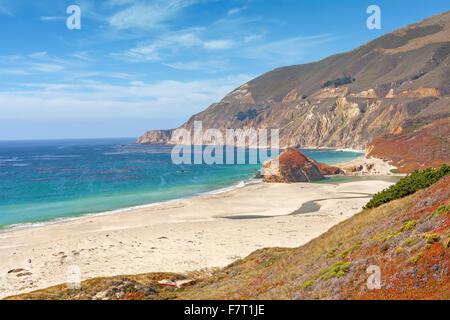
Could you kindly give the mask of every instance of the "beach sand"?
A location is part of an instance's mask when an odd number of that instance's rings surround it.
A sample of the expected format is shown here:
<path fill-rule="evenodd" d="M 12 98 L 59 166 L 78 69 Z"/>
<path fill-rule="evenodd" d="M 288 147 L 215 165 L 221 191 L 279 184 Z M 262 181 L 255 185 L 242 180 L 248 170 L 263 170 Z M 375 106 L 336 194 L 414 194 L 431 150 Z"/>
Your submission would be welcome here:
<path fill-rule="evenodd" d="M 75 265 L 79 268 L 82 280 L 95 277 L 153 272 L 184 272 L 206 268 L 222 267 L 262 247 L 297 247 L 320 235 L 334 225 L 357 213 L 373 194 L 387 187 L 393 183 L 380 180 L 371 180 L 331 184 L 304 183 L 286 184 L 256 184 L 218 194 L 206 195 L 104 216 L 88 217 L 73 221 L 0 234 L 0 298 L 15 294 L 27 292 L 67 282 L 68 268 Z M 298 212 L 315 211 L 307 213 Z"/>

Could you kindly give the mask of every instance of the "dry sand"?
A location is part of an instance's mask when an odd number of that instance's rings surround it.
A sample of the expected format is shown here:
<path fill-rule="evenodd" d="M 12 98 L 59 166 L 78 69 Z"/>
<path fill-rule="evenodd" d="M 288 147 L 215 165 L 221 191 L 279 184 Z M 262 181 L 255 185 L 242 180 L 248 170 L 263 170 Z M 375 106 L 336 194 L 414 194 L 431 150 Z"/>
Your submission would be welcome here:
<path fill-rule="evenodd" d="M 73 221 L 0 234 L 0 297 L 31 291 L 66 282 L 68 266 L 78 265 L 83 280 L 93 277 L 143 273 L 156 271 L 181 272 L 214 267 L 222 267 L 262 247 L 297 247 L 320 235 L 334 225 L 360 211 L 371 195 L 389 186 L 391 182 L 372 180 L 334 184 L 297 183 L 293 184 L 257 184 L 214 195 L 208 195 L 105 216 L 89 217 Z M 314 208 L 313 199 L 320 205 L 320 211 L 290 215 L 300 208 Z M 24 269 L 16 272 L 8 272 L 14 269 Z"/>
<path fill-rule="evenodd" d="M 373 157 L 369 157 L 364 155 L 356 159 L 346 162 L 341 163 L 335 165 L 345 171 L 346 175 L 361 176 L 404 176 L 401 174 L 395 174 L 390 170 L 398 169 L 387 161 L 377 158 Z"/>

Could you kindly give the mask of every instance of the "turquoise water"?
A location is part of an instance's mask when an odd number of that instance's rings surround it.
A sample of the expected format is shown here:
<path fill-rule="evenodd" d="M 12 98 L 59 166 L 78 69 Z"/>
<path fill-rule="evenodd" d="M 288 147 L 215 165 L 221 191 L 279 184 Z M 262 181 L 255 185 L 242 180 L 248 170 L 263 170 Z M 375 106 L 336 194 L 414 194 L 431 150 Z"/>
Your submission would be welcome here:
<path fill-rule="evenodd" d="M 262 164 L 228 165 L 174 165 L 171 160 L 171 146 L 133 145 L 134 139 L 116 139 L 31 141 L 0 141 L 0 229 L 8 228 L 12 225 L 46 221 L 108 211 L 188 197 L 229 187 L 248 183 Z M 353 152 L 341 152 L 326 150 L 303 150 L 305 154 L 319 161 L 332 164 L 353 159 L 362 154 Z"/>

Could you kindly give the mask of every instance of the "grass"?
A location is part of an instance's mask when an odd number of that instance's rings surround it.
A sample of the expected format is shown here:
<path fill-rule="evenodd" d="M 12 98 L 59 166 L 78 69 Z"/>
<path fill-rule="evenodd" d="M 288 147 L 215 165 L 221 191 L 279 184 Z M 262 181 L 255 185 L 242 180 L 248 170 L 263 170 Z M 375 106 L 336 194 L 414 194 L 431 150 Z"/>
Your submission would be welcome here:
<path fill-rule="evenodd" d="M 409 231 L 415 228 L 417 224 L 417 221 L 415 220 L 410 220 L 412 221 L 405 222 L 401 227 L 398 232 Z"/>

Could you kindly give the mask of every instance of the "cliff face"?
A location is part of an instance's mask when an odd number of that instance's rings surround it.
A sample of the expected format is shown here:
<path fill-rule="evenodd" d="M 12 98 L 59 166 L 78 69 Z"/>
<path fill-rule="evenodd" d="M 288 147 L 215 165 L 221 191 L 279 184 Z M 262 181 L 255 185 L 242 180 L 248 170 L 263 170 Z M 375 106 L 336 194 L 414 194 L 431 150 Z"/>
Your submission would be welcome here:
<path fill-rule="evenodd" d="M 155 144 L 165 144 L 171 139 L 172 131 L 173 130 L 157 130 L 153 131 L 150 131 L 146 132 L 143 136 L 139 137 L 137 141 L 138 144 L 144 144 L 148 143 Z"/>
<path fill-rule="evenodd" d="M 393 159 L 389 153 L 384 154 L 379 139 L 387 135 L 400 134 L 400 130 L 407 129 L 411 137 L 417 136 L 428 126 L 436 121 L 450 118 L 449 100 L 450 88 L 448 80 L 450 75 L 450 12 L 446 12 L 383 36 L 347 53 L 334 55 L 318 62 L 275 69 L 241 86 L 202 112 L 192 117 L 181 127 L 192 130 L 194 121 L 203 121 L 203 129 L 214 128 L 224 131 L 228 128 L 280 129 L 280 147 L 294 146 L 303 148 L 326 147 L 370 149 L 378 156 Z M 170 130 L 148 132 L 138 139 L 138 143 L 159 144 L 171 144 Z M 446 142 L 448 138 L 443 131 L 435 131 L 437 141 Z M 448 155 L 433 157 L 433 162 L 448 162 Z M 421 144 L 417 140 L 417 150 L 428 148 L 428 144 Z M 418 164 L 411 164 L 405 170 L 416 168 Z M 382 139 L 389 144 L 389 138 Z M 425 152 L 435 155 L 435 151 Z"/>

